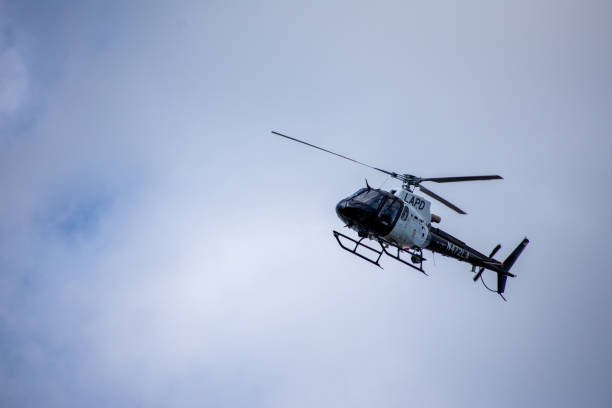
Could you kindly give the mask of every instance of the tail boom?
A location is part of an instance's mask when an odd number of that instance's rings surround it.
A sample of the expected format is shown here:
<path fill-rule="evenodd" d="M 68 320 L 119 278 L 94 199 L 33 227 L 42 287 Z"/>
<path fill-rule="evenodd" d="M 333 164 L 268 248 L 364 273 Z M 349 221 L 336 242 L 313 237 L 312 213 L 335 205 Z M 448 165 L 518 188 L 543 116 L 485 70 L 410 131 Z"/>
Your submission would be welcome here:
<path fill-rule="evenodd" d="M 462 241 L 439 229 L 435 228 L 430 228 L 430 239 L 426 249 L 454 258 L 460 261 L 467 262 L 480 269 L 473 280 L 477 280 L 485 269 L 493 271 L 498 274 L 498 280 L 497 291 L 500 295 L 504 293 L 507 279 L 509 277 L 517 276 L 509 271 L 529 242 L 526 237 L 502 263 L 493 257 L 500 247 L 499 245 L 487 256 L 470 247 Z"/>

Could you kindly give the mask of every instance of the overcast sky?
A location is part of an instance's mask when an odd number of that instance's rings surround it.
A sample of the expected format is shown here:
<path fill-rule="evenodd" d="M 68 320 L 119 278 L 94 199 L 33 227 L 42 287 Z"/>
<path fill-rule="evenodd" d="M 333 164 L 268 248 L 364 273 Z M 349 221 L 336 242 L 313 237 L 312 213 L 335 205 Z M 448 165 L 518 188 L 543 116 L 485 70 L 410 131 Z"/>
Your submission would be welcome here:
<path fill-rule="evenodd" d="M 0 1 L 0 407 L 340 407 L 541 407 L 612 406 L 612 296 L 610 189 L 612 174 L 612 4 L 608 1 L 357 1 L 59 2 Z M 385 169 L 428 177 L 500 173 L 505 180 L 429 186 L 469 213 L 463 217 L 434 202 L 431 209 L 443 218 L 440 227 L 485 253 L 501 242 L 501 260 L 527 235 L 532 241 L 513 268 L 518 278 L 509 280 L 506 303 L 472 281 L 469 265 L 426 253 L 429 278 L 386 258 L 383 271 L 339 249 L 330 231 L 343 227 L 334 210 L 335 203 L 366 183 L 390 189 L 398 184 L 368 169 L 269 134 L 275 129 Z M 494 285 L 495 275 L 485 272 L 485 280 Z"/>

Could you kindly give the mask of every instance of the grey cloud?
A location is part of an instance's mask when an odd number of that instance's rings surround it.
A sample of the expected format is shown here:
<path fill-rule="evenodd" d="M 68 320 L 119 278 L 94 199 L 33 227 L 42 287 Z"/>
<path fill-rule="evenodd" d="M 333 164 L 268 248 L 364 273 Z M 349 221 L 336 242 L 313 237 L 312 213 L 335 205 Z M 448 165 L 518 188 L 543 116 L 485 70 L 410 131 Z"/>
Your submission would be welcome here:
<path fill-rule="evenodd" d="M 1 119 L 0 172 L 0 400 L 1 406 L 339 406 L 473 406 L 609 405 L 610 319 L 608 248 L 611 221 L 606 181 L 611 177 L 610 105 L 609 5 L 605 2 L 542 2 L 431 4 L 344 2 L 270 3 L 61 3 L 55 6 L 17 1 L 3 5 L 12 27 L 11 49 L 22 57 L 28 77 L 28 103 Z M 368 181 L 391 189 L 395 183 L 360 167 L 269 135 L 274 128 L 384 168 L 430 176 L 498 172 L 506 178 L 500 182 L 439 186 L 436 190 L 470 212 L 463 218 L 433 204 L 443 218 L 443 228 L 485 251 L 501 241 L 503 256 L 526 234 L 532 241 L 516 267 L 519 277 L 509 283 L 509 301 L 506 305 L 473 284 L 466 266 L 432 255 L 427 279 L 388 261 L 381 272 L 338 250 L 329 231 L 340 226 L 333 209 L 336 202 Z"/>

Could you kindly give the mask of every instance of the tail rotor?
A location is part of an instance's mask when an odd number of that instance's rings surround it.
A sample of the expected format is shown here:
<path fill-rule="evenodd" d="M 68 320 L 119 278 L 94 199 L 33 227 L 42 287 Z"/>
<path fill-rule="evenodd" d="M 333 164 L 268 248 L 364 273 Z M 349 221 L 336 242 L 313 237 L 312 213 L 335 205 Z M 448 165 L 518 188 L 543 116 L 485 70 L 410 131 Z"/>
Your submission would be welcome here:
<path fill-rule="evenodd" d="M 482 266 L 473 278 L 474 282 L 476 282 L 480 277 L 484 271 L 486 269 L 483 267 Z M 501 247 L 501 244 L 498 244 L 492 251 L 489 256 L 489 258 L 493 258 L 494 255 L 498 252 Z"/>

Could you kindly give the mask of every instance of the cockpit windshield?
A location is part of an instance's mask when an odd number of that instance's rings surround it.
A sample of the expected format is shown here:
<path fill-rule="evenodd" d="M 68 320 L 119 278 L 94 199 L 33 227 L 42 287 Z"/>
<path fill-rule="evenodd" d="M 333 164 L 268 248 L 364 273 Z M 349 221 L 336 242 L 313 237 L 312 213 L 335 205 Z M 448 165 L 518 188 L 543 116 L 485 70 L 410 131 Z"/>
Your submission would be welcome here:
<path fill-rule="evenodd" d="M 377 210 L 381 202 L 385 197 L 384 195 L 374 190 L 366 190 L 354 197 L 353 196 L 353 200 L 364 203 L 373 208 Z"/>

